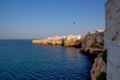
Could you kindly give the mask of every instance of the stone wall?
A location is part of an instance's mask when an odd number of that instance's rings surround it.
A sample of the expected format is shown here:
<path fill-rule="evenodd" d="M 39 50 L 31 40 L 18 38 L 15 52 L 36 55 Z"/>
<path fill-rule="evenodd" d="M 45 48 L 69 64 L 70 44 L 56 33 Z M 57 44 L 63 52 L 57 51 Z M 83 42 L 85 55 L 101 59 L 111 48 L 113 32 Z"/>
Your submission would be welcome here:
<path fill-rule="evenodd" d="M 107 47 L 108 51 L 107 62 L 107 80 L 120 80 L 120 45 L 117 44 L 117 42 L 111 42 L 113 43 L 108 43 Z"/>
<path fill-rule="evenodd" d="M 113 40 L 114 36 L 116 36 L 120 31 L 120 0 L 108 0 L 106 3 L 106 34 L 104 35 L 106 35 L 105 39 L 107 42 Z M 118 41 L 118 38 L 115 39 Z"/>
<path fill-rule="evenodd" d="M 107 80 L 120 80 L 120 0 L 108 0 L 105 5 L 106 11 L 106 22 L 105 37 L 105 47 L 106 47 L 108 52 L 107 61 Z"/>

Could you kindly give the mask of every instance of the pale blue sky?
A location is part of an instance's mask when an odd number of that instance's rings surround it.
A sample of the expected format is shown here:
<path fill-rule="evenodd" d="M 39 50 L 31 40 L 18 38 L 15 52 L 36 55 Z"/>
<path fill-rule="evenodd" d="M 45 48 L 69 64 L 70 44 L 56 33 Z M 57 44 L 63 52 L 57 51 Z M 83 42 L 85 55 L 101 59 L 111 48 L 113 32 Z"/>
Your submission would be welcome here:
<path fill-rule="evenodd" d="M 90 30 L 94 30 L 99 28 L 104 29 L 105 23 L 105 14 L 104 5 L 106 1 L 107 0 L 0 0 L 0 39 L 35 39 L 44 38 L 50 36 L 59 35 L 78 34 L 82 34 Z M 75 24 L 72 23 L 75 22 Z"/>

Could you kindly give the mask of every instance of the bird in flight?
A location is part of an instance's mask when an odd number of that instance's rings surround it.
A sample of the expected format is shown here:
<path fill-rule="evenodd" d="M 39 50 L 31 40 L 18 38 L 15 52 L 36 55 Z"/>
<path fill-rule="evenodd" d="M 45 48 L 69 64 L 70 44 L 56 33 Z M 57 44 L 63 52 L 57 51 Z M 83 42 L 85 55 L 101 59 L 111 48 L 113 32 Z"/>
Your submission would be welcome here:
<path fill-rule="evenodd" d="M 73 23 L 74 24 L 76 24 L 75 20 Z"/>

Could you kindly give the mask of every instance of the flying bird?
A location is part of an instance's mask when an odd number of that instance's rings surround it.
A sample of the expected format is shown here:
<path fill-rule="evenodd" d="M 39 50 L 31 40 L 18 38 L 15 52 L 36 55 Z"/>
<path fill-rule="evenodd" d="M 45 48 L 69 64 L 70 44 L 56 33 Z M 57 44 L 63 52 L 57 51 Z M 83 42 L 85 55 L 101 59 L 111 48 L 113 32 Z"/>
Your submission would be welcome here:
<path fill-rule="evenodd" d="M 76 22 L 73 22 L 73 24 L 76 24 Z"/>

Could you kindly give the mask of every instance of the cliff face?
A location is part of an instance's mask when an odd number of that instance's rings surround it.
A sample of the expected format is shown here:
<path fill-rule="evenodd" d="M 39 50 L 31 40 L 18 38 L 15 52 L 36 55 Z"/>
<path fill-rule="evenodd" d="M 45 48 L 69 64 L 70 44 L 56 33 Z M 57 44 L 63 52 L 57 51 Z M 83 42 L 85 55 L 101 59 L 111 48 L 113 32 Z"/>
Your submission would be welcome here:
<path fill-rule="evenodd" d="M 81 50 L 87 54 L 90 55 L 90 56 L 94 61 L 91 71 L 91 76 L 92 80 L 106 80 L 106 62 L 105 58 L 106 60 L 106 55 L 103 54 L 106 54 L 106 51 L 104 51 L 104 30 L 93 30 L 95 31 L 91 31 L 87 33 L 84 39 L 82 45 L 83 43 Z"/>
<path fill-rule="evenodd" d="M 104 41 L 104 30 L 96 30 L 88 32 L 86 36 L 85 37 L 84 42 L 85 46 L 89 46 L 88 47 L 92 45 L 92 44 L 96 42 L 99 43 L 103 43 Z"/>
<path fill-rule="evenodd" d="M 64 46 L 69 47 L 81 47 L 82 46 L 81 42 L 83 41 L 80 40 L 76 40 L 72 39 L 74 40 L 65 40 L 64 42 Z"/>
<path fill-rule="evenodd" d="M 81 51 L 84 51 L 85 53 L 92 54 L 98 54 L 104 50 L 104 46 L 103 48 L 104 44 L 104 30 L 93 30 L 95 31 L 91 31 L 87 33 L 82 43 L 82 46 Z"/>
<path fill-rule="evenodd" d="M 82 46 L 82 42 L 84 38 L 84 35 L 71 35 L 67 36 L 67 37 L 64 41 L 64 46 L 69 47 L 81 47 Z"/>
<path fill-rule="evenodd" d="M 62 45 L 68 47 L 81 47 L 81 43 L 84 37 L 85 36 L 79 35 L 71 35 L 67 36 L 62 36 L 48 37 L 47 39 L 41 40 L 33 40 L 32 42 L 33 44 L 46 45 Z"/>
<path fill-rule="evenodd" d="M 32 43 L 35 44 L 46 45 L 47 43 L 47 41 L 45 40 L 33 40 Z"/>
<path fill-rule="evenodd" d="M 61 40 L 33 40 L 32 43 L 38 45 L 62 45 L 63 43 L 63 41 Z"/>
<path fill-rule="evenodd" d="M 44 45 L 62 45 L 68 47 L 79 47 L 88 48 L 94 43 L 98 45 L 99 44 L 103 44 L 104 39 L 103 41 L 104 34 L 103 36 L 104 32 L 104 30 L 94 30 L 96 31 L 91 31 L 89 32 L 85 35 L 75 35 L 61 36 L 48 37 L 47 39 L 39 40 L 33 40 L 32 42 L 33 44 Z M 101 45 L 102 47 L 104 46 L 102 45 Z"/>
<path fill-rule="evenodd" d="M 33 40 L 32 42 L 33 44 L 42 45 L 63 45 L 63 43 L 64 37 L 48 37 L 47 39 L 39 40 Z"/>
<path fill-rule="evenodd" d="M 106 80 L 106 66 L 107 68 L 106 64 L 107 60 L 106 62 L 107 56 L 107 52 L 105 49 L 105 51 L 101 53 L 94 59 L 94 63 L 91 70 L 91 74 L 92 80 Z"/>

